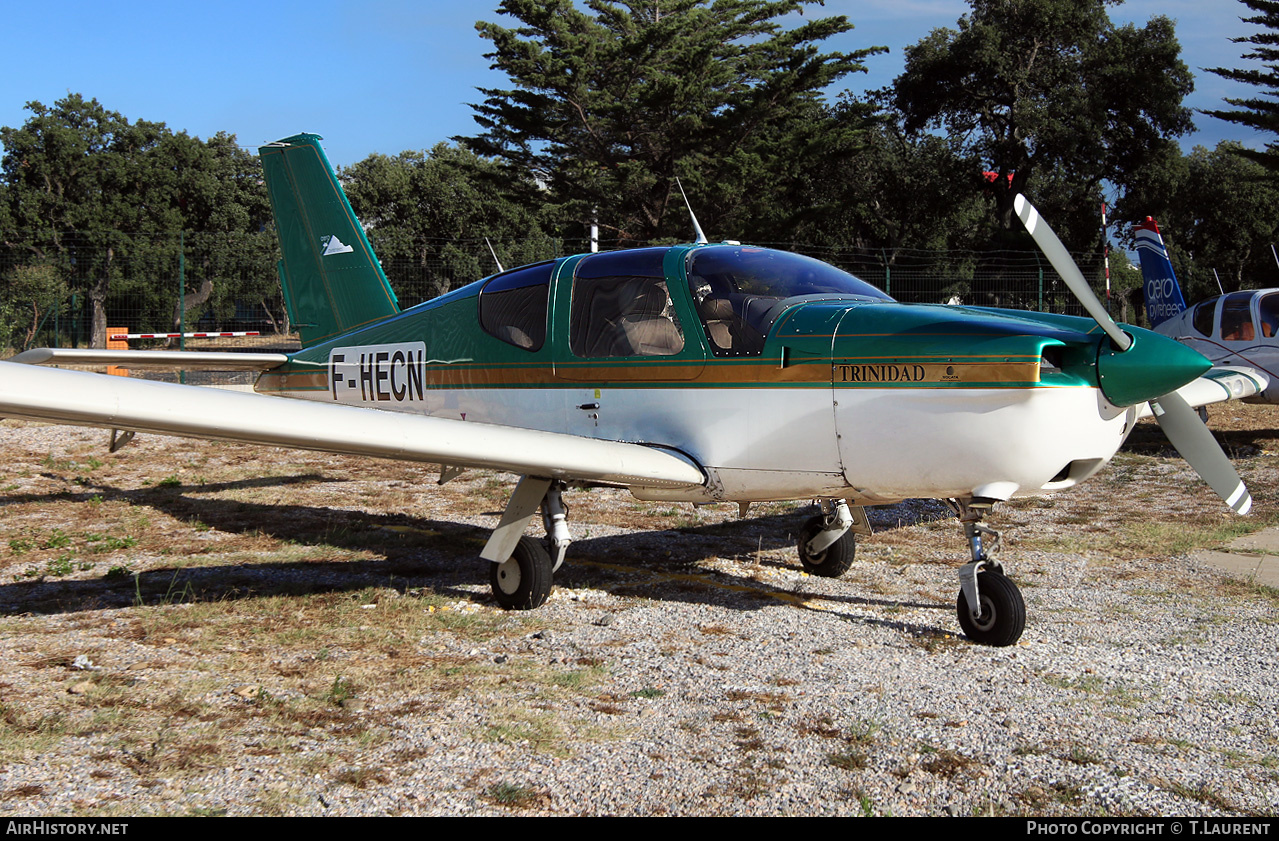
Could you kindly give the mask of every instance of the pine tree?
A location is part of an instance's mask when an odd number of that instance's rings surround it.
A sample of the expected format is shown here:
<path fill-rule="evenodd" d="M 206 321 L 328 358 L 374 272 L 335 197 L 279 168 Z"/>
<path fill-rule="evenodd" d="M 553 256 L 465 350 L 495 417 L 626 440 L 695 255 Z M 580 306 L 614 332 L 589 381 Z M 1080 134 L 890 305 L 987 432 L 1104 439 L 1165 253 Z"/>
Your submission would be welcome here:
<path fill-rule="evenodd" d="M 1262 62 L 1264 69 L 1245 69 L 1211 68 L 1210 72 L 1230 80 L 1240 82 L 1260 88 L 1261 92 L 1257 97 L 1224 99 L 1235 109 L 1203 111 L 1207 115 L 1252 128 L 1273 136 L 1279 136 L 1279 0 L 1239 0 L 1258 15 L 1241 19 L 1265 29 L 1247 37 L 1231 39 L 1236 43 L 1252 44 L 1254 49 L 1241 55 L 1245 60 Z M 1240 148 L 1237 153 L 1261 164 L 1272 173 L 1279 174 L 1279 138 L 1266 143 L 1264 151 Z"/>
<path fill-rule="evenodd" d="M 703 227 L 737 237 L 758 237 L 782 215 L 785 185 L 804 164 L 820 155 L 835 123 L 826 119 L 823 91 L 847 74 L 864 69 L 860 61 L 874 50 L 822 53 L 818 45 L 853 28 L 844 17 L 803 18 L 797 27 L 783 27 L 781 18 L 804 10 L 813 0 L 553 0 L 504 0 L 499 11 L 520 22 L 516 29 L 480 22 L 476 29 L 495 46 L 486 57 L 510 78 L 511 89 L 481 89 L 486 101 L 472 106 L 484 133 L 463 141 L 478 154 L 502 160 L 546 189 L 539 201 L 563 205 L 571 217 L 584 221 L 597 210 L 602 229 L 631 244 L 665 236 L 687 236 L 687 219 L 674 182 L 677 175 L 696 202 Z"/>

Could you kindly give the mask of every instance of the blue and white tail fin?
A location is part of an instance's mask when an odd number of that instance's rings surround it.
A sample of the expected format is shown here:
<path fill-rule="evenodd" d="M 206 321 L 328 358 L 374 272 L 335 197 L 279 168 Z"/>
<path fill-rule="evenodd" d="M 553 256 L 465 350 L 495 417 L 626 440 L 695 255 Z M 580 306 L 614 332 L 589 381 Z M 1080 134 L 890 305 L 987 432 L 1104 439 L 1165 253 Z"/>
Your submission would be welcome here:
<path fill-rule="evenodd" d="M 1155 220 L 1148 216 L 1145 222 L 1135 227 L 1136 246 L 1142 268 L 1147 315 L 1152 329 L 1183 312 L 1187 308 L 1166 249 Z"/>

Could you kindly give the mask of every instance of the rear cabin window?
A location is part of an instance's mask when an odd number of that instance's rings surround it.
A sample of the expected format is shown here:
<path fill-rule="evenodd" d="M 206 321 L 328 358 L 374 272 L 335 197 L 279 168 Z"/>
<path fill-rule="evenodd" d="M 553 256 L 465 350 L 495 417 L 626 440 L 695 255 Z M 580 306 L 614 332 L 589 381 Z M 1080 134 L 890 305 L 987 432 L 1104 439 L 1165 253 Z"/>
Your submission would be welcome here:
<path fill-rule="evenodd" d="M 570 320 L 570 349 L 575 356 L 585 358 L 652 356 L 667 356 L 680 353 L 685 347 L 684 333 L 671 301 L 662 265 L 668 248 L 658 247 L 606 253 L 585 257 L 577 264 L 573 287 Z"/>
<path fill-rule="evenodd" d="M 1192 318 L 1193 327 L 1196 331 L 1205 336 L 1213 336 L 1213 331 L 1217 300 L 1209 300 L 1196 305 Z"/>
<path fill-rule="evenodd" d="M 497 276 L 486 283 L 479 295 L 479 318 L 482 329 L 498 339 L 531 352 L 539 350 L 543 346 L 546 336 L 550 280 L 555 265 L 553 261 L 520 268 Z"/>

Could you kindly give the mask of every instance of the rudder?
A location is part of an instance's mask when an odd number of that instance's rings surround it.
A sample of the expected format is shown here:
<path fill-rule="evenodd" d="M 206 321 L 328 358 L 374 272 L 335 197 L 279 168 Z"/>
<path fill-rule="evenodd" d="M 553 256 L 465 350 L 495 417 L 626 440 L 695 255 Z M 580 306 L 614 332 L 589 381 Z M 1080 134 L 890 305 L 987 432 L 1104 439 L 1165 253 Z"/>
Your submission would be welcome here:
<path fill-rule="evenodd" d="M 281 246 L 280 278 L 290 318 L 299 331 L 303 347 L 309 347 L 356 328 L 399 313 L 398 301 L 321 147 L 319 135 L 300 134 L 261 147 L 259 151 Z"/>
<path fill-rule="evenodd" d="M 1141 264 L 1147 315 L 1152 329 L 1186 310 L 1186 305 L 1158 227 L 1152 217 L 1148 217 L 1142 224 L 1135 226 L 1136 246 Z"/>

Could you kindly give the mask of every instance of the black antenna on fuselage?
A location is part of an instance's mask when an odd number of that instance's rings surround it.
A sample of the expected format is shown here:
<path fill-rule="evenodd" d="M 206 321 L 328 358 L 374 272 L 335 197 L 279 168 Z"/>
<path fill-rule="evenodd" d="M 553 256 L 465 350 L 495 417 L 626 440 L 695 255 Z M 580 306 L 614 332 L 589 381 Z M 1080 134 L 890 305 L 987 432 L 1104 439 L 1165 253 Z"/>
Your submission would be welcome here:
<path fill-rule="evenodd" d="M 702 230 L 680 181 L 677 176 L 676 181 L 689 213 L 696 236 L 695 244 L 708 244 L 708 240 Z"/>

